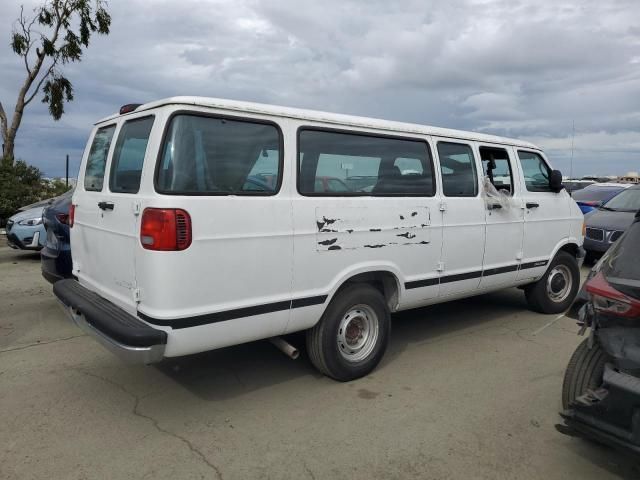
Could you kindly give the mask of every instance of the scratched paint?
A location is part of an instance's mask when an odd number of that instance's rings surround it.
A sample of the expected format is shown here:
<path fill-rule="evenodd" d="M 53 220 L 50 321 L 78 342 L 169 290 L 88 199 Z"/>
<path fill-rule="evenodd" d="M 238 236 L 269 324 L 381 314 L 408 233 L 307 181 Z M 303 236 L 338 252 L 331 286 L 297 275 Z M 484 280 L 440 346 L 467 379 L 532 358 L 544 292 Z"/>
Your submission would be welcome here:
<path fill-rule="evenodd" d="M 322 207 L 316 207 L 316 251 L 323 252 L 342 250 L 395 248 L 404 247 L 424 247 L 430 244 L 431 225 L 429 208 L 421 206 L 397 209 L 392 206 L 376 207 L 377 208 L 357 207 L 330 208 Z M 398 238 L 405 240 L 398 242 Z"/>

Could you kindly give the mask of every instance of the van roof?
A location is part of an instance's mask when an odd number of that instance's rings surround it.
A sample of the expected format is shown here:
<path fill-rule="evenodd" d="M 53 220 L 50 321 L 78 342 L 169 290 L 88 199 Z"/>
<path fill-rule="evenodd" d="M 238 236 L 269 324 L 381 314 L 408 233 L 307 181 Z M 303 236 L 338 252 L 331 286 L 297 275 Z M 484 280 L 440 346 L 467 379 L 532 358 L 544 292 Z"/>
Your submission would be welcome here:
<path fill-rule="evenodd" d="M 206 97 L 188 96 L 176 96 L 155 101 L 144 104 L 135 109 L 135 113 L 168 105 L 184 105 L 214 108 L 236 112 L 244 112 L 325 123 L 408 133 L 465 139 L 483 142 L 505 144 L 540 150 L 536 145 L 525 141 L 474 132 L 451 129 L 365 117 L 355 116 L 312 110 L 248 102 Z M 115 114 L 98 121 L 95 125 L 111 120 L 121 115 Z"/>

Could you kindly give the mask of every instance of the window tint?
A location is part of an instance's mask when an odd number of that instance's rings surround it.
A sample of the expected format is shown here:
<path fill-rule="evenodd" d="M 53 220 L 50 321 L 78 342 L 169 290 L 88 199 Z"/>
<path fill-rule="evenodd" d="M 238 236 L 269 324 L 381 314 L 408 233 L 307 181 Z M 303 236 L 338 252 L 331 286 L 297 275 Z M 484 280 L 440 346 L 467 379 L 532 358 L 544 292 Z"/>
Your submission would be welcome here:
<path fill-rule="evenodd" d="M 435 190 L 430 152 L 427 143 L 422 141 L 387 138 L 356 134 L 304 129 L 299 133 L 299 190 L 301 194 L 351 195 L 432 196 Z"/>
<path fill-rule="evenodd" d="M 637 254 L 637 247 L 640 243 L 640 221 L 636 221 L 629 228 L 622 238 L 610 248 L 603 259 L 602 268 L 602 272 L 613 286 L 624 293 L 640 299 L 640 255 Z"/>
<path fill-rule="evenodd" d="M 496 189 L 512 194 L 513 190 L 512 174 L 507 151 L 505 149 L 490 147 L 480 147 L 480 153 L 483 167 L 484 175 L 487 176 Z"/>
<path fill-rule="evenodd" d="M 142 169 L 150 132 L 154 121 L 154 117 L 146 117 L 125 122 L 120 131 L 113 156 L 111 170 L 109 187 L 112 192 L 127 193 L 137 193 L 139 189 Z"/>
<path fill-rule="evenodd" d="M 518 151 L 518 155 L 522 166 L 527 190 L 531 192 L 551 192 L 549 181 L 551 170 L 541 156 L 536 153 L 524 151 Z"/>
<path fill-rule="evenodd" d="M 103 183 L 107 158 L 111 142 L 115 129 L 115 125 L 98 129 L 92 142 L 85 169 L 84 184 L 85 191 L 102 191 Z"/>
<path fill-rule="evenodd" d="M 470 146 L 465 144 L 443 142 L 439 142 L 437 146 L 440 161 L 443 183 L 443 189 L 445 196 L 454 197 L 475 197 L 478 192 L 478 185 L 474 155 Z"/>
<path fill-rule="evenodd" d="M 186 114 L 180 114 L 173 117 L 166 135 L 156 181 L 156 188 L 164 193 L 209 194 L 276 194 L 280 181 L 281 150 L 280 146 L 281 140 L 279 132 L 275 125 Z"/>

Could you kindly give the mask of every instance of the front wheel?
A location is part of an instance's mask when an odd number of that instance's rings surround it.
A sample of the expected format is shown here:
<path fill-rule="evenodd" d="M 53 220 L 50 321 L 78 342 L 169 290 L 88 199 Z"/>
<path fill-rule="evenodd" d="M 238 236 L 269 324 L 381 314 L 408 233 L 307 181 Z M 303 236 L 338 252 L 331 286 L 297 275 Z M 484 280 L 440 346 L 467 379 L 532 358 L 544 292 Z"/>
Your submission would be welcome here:
<path fill-rule="evenodd" d="M 540 313 L 548 314 L 552 314 L 564 312 L 570 307 L 576 296 L 580 285 L 580 273 L 577 261 L 573 256 L 566 252 L 560 250 L 551 263 L 547 271 L 541 279 L 525 288 L 525 293 L 528 304 L 534 310 Z"/>
<path fill-rule="evenodd" d="M 366 375 L 374 369 L 383 357 L 388 342 L 390 331 L 390 314 L 383 295 L 376 289 L 366 284 L 354 284 L 339 292 L 329 305 L 318 324 L 307 332 L 307 348 L 310 359 L 316 368 L 324 374 L 339 381 L 349 381 Z"/>

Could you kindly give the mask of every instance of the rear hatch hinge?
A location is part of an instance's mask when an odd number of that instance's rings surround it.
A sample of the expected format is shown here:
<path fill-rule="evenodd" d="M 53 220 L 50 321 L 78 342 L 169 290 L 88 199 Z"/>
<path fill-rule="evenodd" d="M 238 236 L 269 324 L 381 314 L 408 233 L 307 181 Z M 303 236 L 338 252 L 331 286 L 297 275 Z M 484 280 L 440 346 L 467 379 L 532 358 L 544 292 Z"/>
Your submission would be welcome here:
<path fill-rule="evenodd" d="M 139 288 L 134 288 L 132 291 L 133 299 L 136 303 L 140 303 L 141 299 L 141 292 Z"/>

